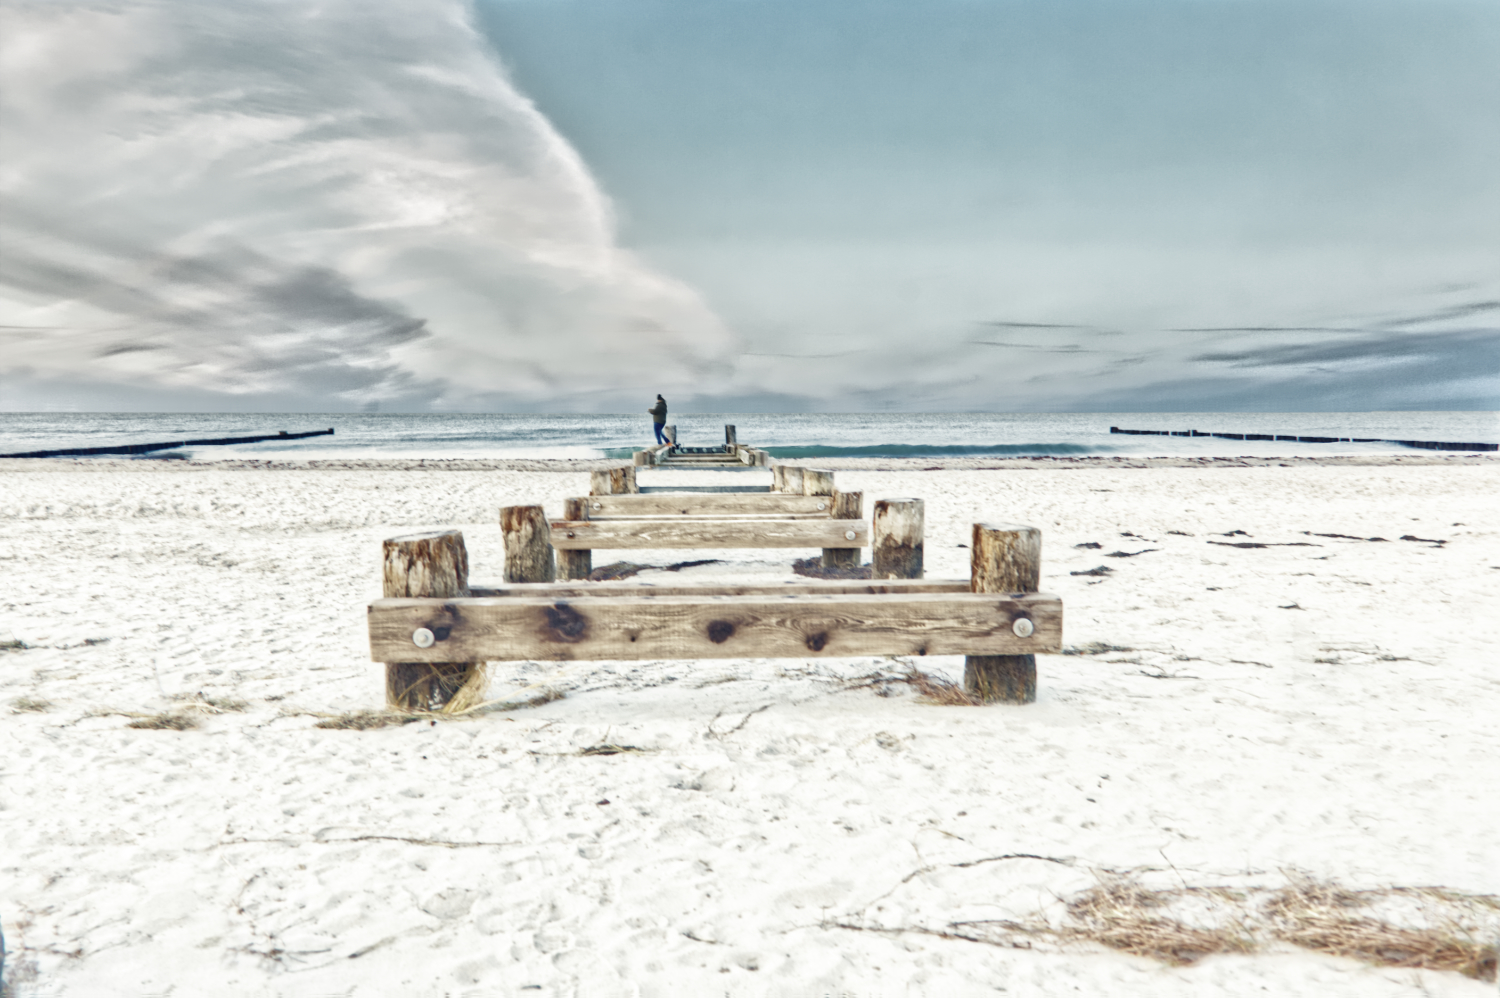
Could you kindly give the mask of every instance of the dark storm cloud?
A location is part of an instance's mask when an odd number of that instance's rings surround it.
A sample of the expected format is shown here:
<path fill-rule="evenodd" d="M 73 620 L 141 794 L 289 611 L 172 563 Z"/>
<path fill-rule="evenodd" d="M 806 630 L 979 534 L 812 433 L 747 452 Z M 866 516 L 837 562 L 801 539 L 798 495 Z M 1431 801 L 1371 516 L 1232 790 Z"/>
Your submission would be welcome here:
<path fill-rule="evenodd" d="M 1348 368 L 1357 365 L 1404 363 L 1408 361 L 1443 358 L 1454 376 L 1481 373 L 1500 374 L 1500 325 L 1496 328 L 1424 333 L 1398 333 L 1366 334 L 1356 339 L 1307 344 L 1277 345 L 1232 352 L 1198 354 L 1190 359 L 1199 362 L 1225 364 L 1239 368 L 1300 366 L 1336 368 Z"/>
<path fill-rule="evenodd" d="M 197 3 L 190 0 L 8 0 L 0 62 L 0 122 L 7 144 L 0 233 L 0 325 L 1 408 L 51 403 L 63 384 L 70 405 L 145 397 L 166 408 L 256 397 L 271 405 L 433 407 L 545 407 L 560 393 L 586 403 L 648 378 L 663 387 L 707 384 L 723 363 L 729 333 L 689 287 L 651 268 L 615 244 L 612 208 L 573 149 L 512 85 L 471 23 L 464 0 Z"/>

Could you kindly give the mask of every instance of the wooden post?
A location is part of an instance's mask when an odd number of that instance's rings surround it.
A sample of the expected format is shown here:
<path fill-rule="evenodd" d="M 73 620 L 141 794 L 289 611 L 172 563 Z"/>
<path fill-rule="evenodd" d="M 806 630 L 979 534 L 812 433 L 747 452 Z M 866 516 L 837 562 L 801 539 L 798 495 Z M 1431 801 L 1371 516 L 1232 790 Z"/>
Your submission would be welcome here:
<path fill-rule="evenodd" d="M 778 465 L 773 468 L 773 490 L 781 493 L 798 494 L 804 494 L 803 487 L 803 469 L 797 466 L 787 465 Z"/>
<path fill-rule="evenodd" d="M 835 492 L 832 496 L 833 503 L 831 513 L 832 518 L 838 520 L 863 520 L 862 492 Z M 822 553 L 822 565 L 826 568 L 858 568 L 860 563 L 861 549 L 835 549 L 823 548 Z"/>
<path fill-rule="evenodd" d="M 675 424 L 664 426 L 664 435 L 674 448 L 677 444 L 677 429 Z"/>
<path fill-rule="evenodd" d="M 834 477 L 834 472 L 830 470 L 805 468 L 801 470 L 803 489 L 803 494 L 810 496 L 831 496 L 835 494 Z"/>
<path fill-rule="evenodd" d="M 887 499 L 875 501 L 872 528 L 872 579 L 901 578 L 922 579 L 924 570 L 925 503 L 920 499 Z"/>
<path fill-rule="evenodd" d="M 592 570 L 592 550 L 558 550 L 556 554 L 557 562 L 557 574 L 563 580 L 580 580 L 587 579 Z M 570 521 L 583 521 L 589 519 L 587 498 L 567 498 L 564 504 L 564 519 Z"/>
<path fill-rule="evenodd" d="M 541 505 L 502 507 L 500 516 L 505 550 L 504 581 L 509 582 L 555 582 L 555 566 L 548 521 Z"/>
<path fill-rule="evenodd" d="M 468 596 L 468 559 L 462 533 L 456 529 L 388 538 L 383 545 L 383 595 L 388 598 L 421 597 L 446 598 Z M 479 702 L 485 686 L 484 662 L 462 663 L 386 663 L 386 697 L 388 708 L 404 711 L 460 710 Z"/>
<path fill-rule="evenodd" d="M 725 424 L 725 441 L 726 451 L 731 453 L 735 451 L 737 447 L 737 432 L 735 424 Z"/>
<path fill-rule="evenodd" d="M 634 466 L 624 466 L 590 473 L 590 495 L 635 494 L 639 493 Z"/>
<path fill-rule="evenodd" d="M 651 454 L 649 450 L 633 451 L 633 466 L 637 467 L 644 466 L 648 466 L 651 462 Z"/>
<path fill-rule="evenodd" d="M 1041 555 L 1041 532 L 1037 528 L 1019 525 L 978 523 L 973 526 L 971 546 L 971 591 L 978 593 L 1033 593 L 1039 590 Z M 1010 655 L 1006 656 L 966 656 L 965 689 L 986 702 L 1030 703 L 1036 700 L 1036 667 L 1034 655 Z"/>

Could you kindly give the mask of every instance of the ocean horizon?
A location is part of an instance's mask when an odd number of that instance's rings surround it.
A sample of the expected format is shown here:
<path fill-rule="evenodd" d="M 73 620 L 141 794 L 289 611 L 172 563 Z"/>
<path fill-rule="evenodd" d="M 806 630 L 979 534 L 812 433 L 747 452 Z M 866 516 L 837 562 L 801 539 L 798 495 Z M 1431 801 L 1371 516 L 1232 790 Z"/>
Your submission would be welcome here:
<path fill-rule="evenodd" d="M 1339 413 L 786 413 L 672 413 L 669 417 L 685 447 L 722 445 L 725 424 L 735 424 L 739 442 L 763 448 L 779 459 L 1027 456 L 1298 456 L 1413 452 L 1395 439 L 1492 444 L 1500 440 L 1500 412 L 1397 412 Z M 232 445 L 184 447 L 141 455 L 141 459 L 230 460 L 234 459 L 479 458 L 577 459 L 625 458 L 654 442 L 647 414 L 156 413 L 0 412 L 0 454 L 334 429 L 333 435 Z M 1134 430 L 1367 438 L 1378 442 L 1309 443 L 1291 440 L 1236 440 L 1205 436 L 1136 436 L 1111 433 L 1111 426 Z"/>

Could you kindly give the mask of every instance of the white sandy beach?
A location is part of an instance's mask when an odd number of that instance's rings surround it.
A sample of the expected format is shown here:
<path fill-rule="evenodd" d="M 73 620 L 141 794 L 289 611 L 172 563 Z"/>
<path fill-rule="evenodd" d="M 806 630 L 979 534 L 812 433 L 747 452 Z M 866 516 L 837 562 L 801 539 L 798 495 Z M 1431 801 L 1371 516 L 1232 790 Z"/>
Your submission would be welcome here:
<path fill-rule="evenodd" d="M 319 716 L 382 706 L 382 667 L 368 660 L 364 604 L 379 593 L 380 540 L 421 527 L 461 527 L 476 582 L 500 578 L 499 506 L 542 501 L 552 513 L 589 486 L 586 472 L 352 463 L 348 468 L 234 463 L 29 461 L 0 466 L 0 677 L 0 915 L 17 995 L 668 995 L 928 995 L 1495 995 L 1495 986 L 1449 972 L 1385 968 L 1284 946 L 1177 967 L 1100 948 L 1036 942 L 1030 950 L 955 937 L 1043 913 L 1114 872 L 1136 871 L 1151 886 L 1281 887 L 1298 874 L 1360 888 L 1433 886 L 1500 895 L 1500 656 L 1500 460 L 1416 455 L 1408 460 L 1006 464 L 929 471 L 844 467 L 839 487 L 927 500 L 927 575 L 966 578 L 968 526 L 977 520 L 1029 523 L 1043 529 L 1043 589 L 1064 597 L 1066 644 L 1116 650 L 1039 658 L 1039 702 L 1025 707 L 941 707 L 847 679 L 905 665 L 871 659 L 494 665 L 492 696 L 551 679 L 565 697 L 538 707 L 368 731 L 315 729 Z M 652 564 L 715 557 L 729 561 L 639 581 L 789 577 L 793 552 L 621 552 Z M 247 707 L 202 714 L 196 730 L 131 730 L 130 716 L 179 709 L 200 696 Z M 958 677 L 962 659 L 922 659 L 921 668 Z M 602 743 L 641 749 L 612 755 L 580 754 Z"/>

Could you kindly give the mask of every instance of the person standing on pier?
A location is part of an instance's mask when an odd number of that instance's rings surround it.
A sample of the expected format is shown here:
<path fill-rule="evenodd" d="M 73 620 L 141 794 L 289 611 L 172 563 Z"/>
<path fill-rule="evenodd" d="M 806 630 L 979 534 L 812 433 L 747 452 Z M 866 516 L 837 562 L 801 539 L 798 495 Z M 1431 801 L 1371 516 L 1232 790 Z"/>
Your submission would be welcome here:
<path fill-rule="evenodd" d="M 655 439 L 658 444 L 668 443 L 663 432 L 668 409 L 667 404 L 662 395 L 658 394 L 654 406 L 647 411 L 653 416 Z"/>

